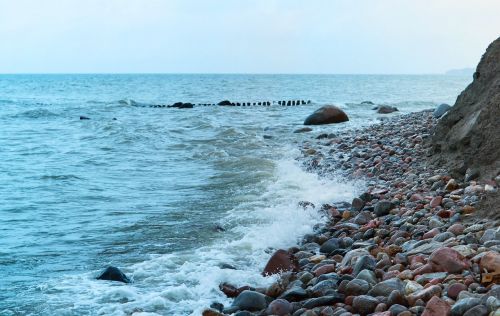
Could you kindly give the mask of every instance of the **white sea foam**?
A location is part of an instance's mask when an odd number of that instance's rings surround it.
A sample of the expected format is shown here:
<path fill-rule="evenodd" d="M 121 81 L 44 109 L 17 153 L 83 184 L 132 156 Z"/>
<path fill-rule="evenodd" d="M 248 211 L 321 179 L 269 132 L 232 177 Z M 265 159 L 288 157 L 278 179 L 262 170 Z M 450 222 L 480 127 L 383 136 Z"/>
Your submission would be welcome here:
<path fill-rule="evenodd" d="M 359 190 L 358 186 L 351 182 L 326 180 L 302 170 L 295 160 L 282 160 L 277 163 L 274 176 L 268 185 L 265 194 L 241 204 L 230 212 L 224 220 L 227 225 L 233 227 L 227 234 L 226 239 L 222 239 L 211 245 L 199 249 L 156 256 L 138 264 L 124 268 L 125 272 L 133 278 L 134 283 L 126 285 L 95 281 L 94 274 L 80 275 L 52 284 L 57 295 L 49 295 L 49 299 L 65 301 L 64 295 L 71 295 L 78 301 L 74 306 L 74 311 L 85 309 L 95 310 L 100 315 L 200 315 L 202 310 L 215 301 L 220 302 L 227 306 L 232 302 L 218 290 L 219 283 L 228 282 L 237 286 L 248 285 L 259 287 L 268 285 L 273 281 L 273 277 L 263 277 L 259 274 L 270 256 L 270 249 L 286 248 L 295 244 L 302 235 L 313 232 L 313 226 L 322 220 L 320 214 L 311 208 L 304 209 L 296 204 L 304 199 L 317 205 L 339 201 L 350 200 Z M 222 263 L 233 265 L 237 270 L 219 268 Z"/>

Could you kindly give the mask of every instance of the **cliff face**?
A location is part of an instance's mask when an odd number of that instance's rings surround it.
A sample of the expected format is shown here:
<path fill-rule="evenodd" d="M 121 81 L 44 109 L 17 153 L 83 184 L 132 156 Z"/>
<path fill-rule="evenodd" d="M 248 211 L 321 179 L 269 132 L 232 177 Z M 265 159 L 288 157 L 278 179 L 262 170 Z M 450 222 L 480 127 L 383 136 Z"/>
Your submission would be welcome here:
<path fill-rule="evenodd" d="M 478 65 L 473 77 L 473 81 L 458 97 L 455 104 L 439 122 L 431 139 L 431 146 L 432 162 L 445 167 L 456 174 L 465 175 L 465 171 L 479 173 L 479 178 L 486 179 L 494 178 L 500 171 L 500 37 L 490 44 Z"/>

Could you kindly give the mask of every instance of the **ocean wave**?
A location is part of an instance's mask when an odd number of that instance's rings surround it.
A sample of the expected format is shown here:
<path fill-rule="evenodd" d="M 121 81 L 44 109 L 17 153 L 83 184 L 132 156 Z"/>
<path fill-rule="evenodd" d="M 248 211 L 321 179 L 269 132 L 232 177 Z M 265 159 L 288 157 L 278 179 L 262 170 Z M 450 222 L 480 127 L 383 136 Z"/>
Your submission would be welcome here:
<path fill-rule="evenodd" d="M 58 117 L 59 115 L 46 109 L 40 108 L 36 109 L 34 109 L 25 111 L 11 115 L 10 114 L 10 118 L 27 118 L 32 119 L 45 118 L 49 118 Z"/>
<path fill-rule="evenodd" d="M 83 179 L 75 175 L 69 174 L 65 174 L 67 175 L 45 175 L 39 178 L 42 180 L 81 180 Z"/>
<path fill-rule="evenodd" d="M 123 99 L 118 101 L 118 103 L 121 105 L 131 106 L 140 107 L 148 107 L 153 104 L 151 104 L 140 102 L 138 102 L 132 99 Z"/>

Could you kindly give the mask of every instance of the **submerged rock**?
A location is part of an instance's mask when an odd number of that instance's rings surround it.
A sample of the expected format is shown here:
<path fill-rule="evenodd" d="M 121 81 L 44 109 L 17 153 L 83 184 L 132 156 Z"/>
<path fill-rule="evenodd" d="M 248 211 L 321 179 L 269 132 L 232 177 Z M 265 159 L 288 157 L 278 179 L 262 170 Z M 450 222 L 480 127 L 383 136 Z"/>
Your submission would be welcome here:
<path fill-rule="evenodd" d="M 96 278 L 99 280 L 105 280 L 116 281 L 125 283 L 129 283 L 131 282 L 129 278 L 118 268 L 116 267 L 110 266 Z"/>

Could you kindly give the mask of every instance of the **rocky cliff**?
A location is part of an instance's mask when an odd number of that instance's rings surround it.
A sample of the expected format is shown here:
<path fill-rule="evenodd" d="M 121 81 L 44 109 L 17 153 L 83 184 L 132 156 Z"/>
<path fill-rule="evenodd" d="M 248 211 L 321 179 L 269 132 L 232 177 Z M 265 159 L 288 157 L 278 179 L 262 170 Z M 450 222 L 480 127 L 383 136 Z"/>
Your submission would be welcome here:
<path fill-rule="evenodd" d="M 471 178 L 478 177 L 482 179 L 491 179 L 497 176 L 500 170 L 500 37 L 491 43 L 482 57 L 473 76 L 474 80 L 458 97 L 455 104 L 445 116 L 439 122 L 431 139 L 431 160 L 438 165 L 445 167 L 457 176 L 465 176 Z"/>

